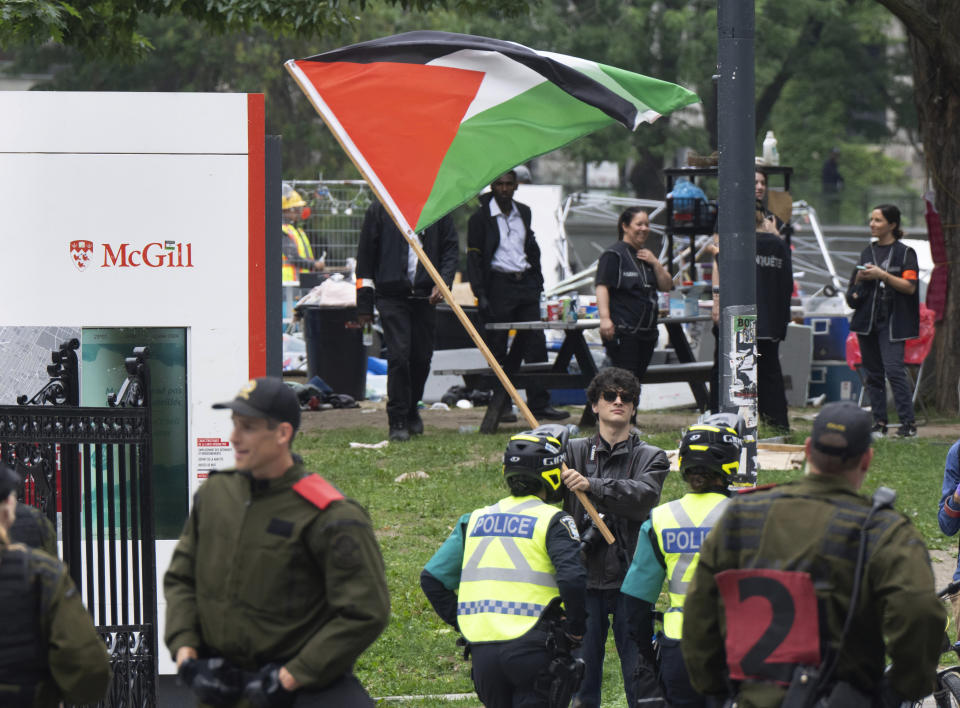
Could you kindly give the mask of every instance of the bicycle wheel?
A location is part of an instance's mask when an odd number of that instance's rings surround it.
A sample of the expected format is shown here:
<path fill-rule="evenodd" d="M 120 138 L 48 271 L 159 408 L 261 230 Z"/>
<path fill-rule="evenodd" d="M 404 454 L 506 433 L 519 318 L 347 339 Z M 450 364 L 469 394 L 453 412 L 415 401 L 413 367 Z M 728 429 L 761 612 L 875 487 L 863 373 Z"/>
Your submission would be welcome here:
<path fill-rule="evenodd" d="M 942 674 L 939 679 L 939 683 L 950 692 L 956 705 L 960 706 L 960 673 L 954 670 Z"/>

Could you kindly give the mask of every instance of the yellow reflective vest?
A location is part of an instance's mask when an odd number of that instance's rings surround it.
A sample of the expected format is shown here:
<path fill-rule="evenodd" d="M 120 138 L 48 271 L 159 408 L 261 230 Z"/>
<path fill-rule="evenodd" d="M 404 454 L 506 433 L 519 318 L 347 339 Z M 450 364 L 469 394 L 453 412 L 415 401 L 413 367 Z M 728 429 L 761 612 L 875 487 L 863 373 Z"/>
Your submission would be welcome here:
<path fill-rule="evenodd" d="M 721 516 L 729 499 L 722 494 L 709 492 L 701 494 L 689 493 L 677 500 L 654 508 L 651 514 L 651 525 L 656 535 L 659 548 L 665 560 L 670 606 L 664 614 L 664 633 L 668 638 L 681 639 L 684 599 L 698 561 L 700 546 L 710 530 Z"/>
<path fill-rule="evenodd" d="M 464 636 L 470 642 L 504 641 L 520 637 L 534 626 L 553 599 L 559 597 L 555 568 L 547 553 L 546 534 L 551 520 L 562 511 L 534 496 L 515 497 L 510 496 L 489 507 L 476 510 L 472 513 L 466 528 L 464 550 L 458 595 L 457 621 Z"/>
<path fill-rule="evenodd" d="M 311 245 L 308 238 L 303 230 L 291 223 L 287 223 L 282 226 L 283 233 L 295 243 L 299 257 L 313 261 L 314 259 Z M 299 279 L 294 265 L 289 262 L 285 254 L 282 254 L 282 282 L 295 282 Z M 300 272 L 309 272 L 309 269 L 301 269 Z"/>

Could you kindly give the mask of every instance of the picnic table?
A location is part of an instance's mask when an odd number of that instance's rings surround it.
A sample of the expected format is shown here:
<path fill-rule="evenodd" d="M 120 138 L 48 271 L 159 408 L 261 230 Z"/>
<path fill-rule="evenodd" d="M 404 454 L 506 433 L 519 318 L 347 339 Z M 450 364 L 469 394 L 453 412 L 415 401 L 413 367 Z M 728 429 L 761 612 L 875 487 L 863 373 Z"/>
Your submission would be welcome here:
<path fill-rule="evenodd" d="M 512 346 L 503 363 L 504 370 L 517 389 L 526 389 L 531 383 L 550 389 L 585 389 L 596 374 L 597 367 L 584 334 L 587 329 L 599 329 L 600 319 L 582 319 L 575 322 L 551 321 L 503 322 L 486 324 L 487 330 L 561 330 L 565 335 L 554 362 L 521 365 L 522 353 Z M 700 362 L 696 360 L 682 325 L 686 323 L 711 321 L 709 315 L 660 318 L 660 323 L 664 324 L 669 336 L 669 343 L 676 355 L 676 363 L 649 365 L 640 383 L 685 382 L 689 384 L 699 409 L 706 410 L 709 400 L 706 384 L 710 377 L 712 362 Z M 494 433 L 499 423 L 501 411 L 507 404 L 508 394 L 489 367 L 438 370 L 433 373 L 462 376 L 467 387 L 475 389 L 492 389 L 494 393 L 480 427 L 481 432 Z M 591 427 L 595 421 L 589 403 L 585 408 L 580 421 L 581 427 Z M 570 368 L 574 359 L 578 365 L 576 369 Z"/>

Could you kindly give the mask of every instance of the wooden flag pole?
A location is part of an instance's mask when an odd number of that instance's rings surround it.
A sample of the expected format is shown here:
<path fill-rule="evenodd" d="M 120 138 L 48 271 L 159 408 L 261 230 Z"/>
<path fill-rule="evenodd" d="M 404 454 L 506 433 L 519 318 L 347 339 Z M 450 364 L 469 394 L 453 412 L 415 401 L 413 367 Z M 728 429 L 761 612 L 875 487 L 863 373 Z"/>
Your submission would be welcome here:
<path fill-rule="evenodd" d="M 469 335 L 531 428 L 539 426 L 537 421 L 463 310 L 454 300 L 451 292 L 417 240 L 413 238 L 415 233 L 362 155 L 323 99 L 297 67 L 295 61 L 291 60 L 284 64 L 288 72 L 301 88 L 313 106 L 387 211 L 403 236 Z M 574 491 L 576 496 L 608 544 L 613 544 L 615 539 L 594 506 L 582 491 Z M 566 471 L 567 467 L 564 463 L 561 468 Z"/>
<path fill-rule="evenodd" d="M 452 293 L 416 239 L 412 238 L 413 231 L 408 233 L 401 224 L 397 223 L 398 228 L 442 294 L 444 299 L 454 312 L 468 334 L 481 352 L 495 374 L 532 429 L 538 427 L 538 422 L 518 392 L 461 307 L 454 299 Z M 574 493 L 608 544 L 613 544 L 615 539 L 589 499 L 582 491 L 576 490 Z M 567 464 L 562 464 L 562 470 L 567 471 Z M 397 222 L 391 212 L 391 217 Z"/>

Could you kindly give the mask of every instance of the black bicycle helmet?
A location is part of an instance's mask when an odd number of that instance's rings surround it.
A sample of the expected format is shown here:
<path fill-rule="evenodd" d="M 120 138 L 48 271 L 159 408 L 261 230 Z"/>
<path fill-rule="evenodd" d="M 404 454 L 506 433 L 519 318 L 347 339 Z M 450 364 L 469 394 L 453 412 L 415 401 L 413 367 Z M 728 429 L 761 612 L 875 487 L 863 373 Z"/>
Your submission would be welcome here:
<path fill-rule="evenodd" d="M 679 466 L 681 474 L 692 468 L 705 468 L 719 473 L 724 476 L 731 476 L 738 473 L 742 444 L 741 437 L 733 427 L 722 425 L 711 425 L 703 423 L 691 426 L 684 435 L 679 448 Z"/>
<path fill-rule="evenodd" d="M 509 485 L 514 479 L 511 489 L 527 487 L 530 494 L 542 490 L 545 494 L 545 501 L 553 503 L 561 500 L 562 494 L 561 467 L 566 458 L 565 447 L 567 434 L 565 426 L 553 425 L 545 425 L 533 431 L 529 431 L 513 435 L 508 442 L 503 459 L 503 474 Z M 516 482 L 527 482 L 518 486 Z"/>

